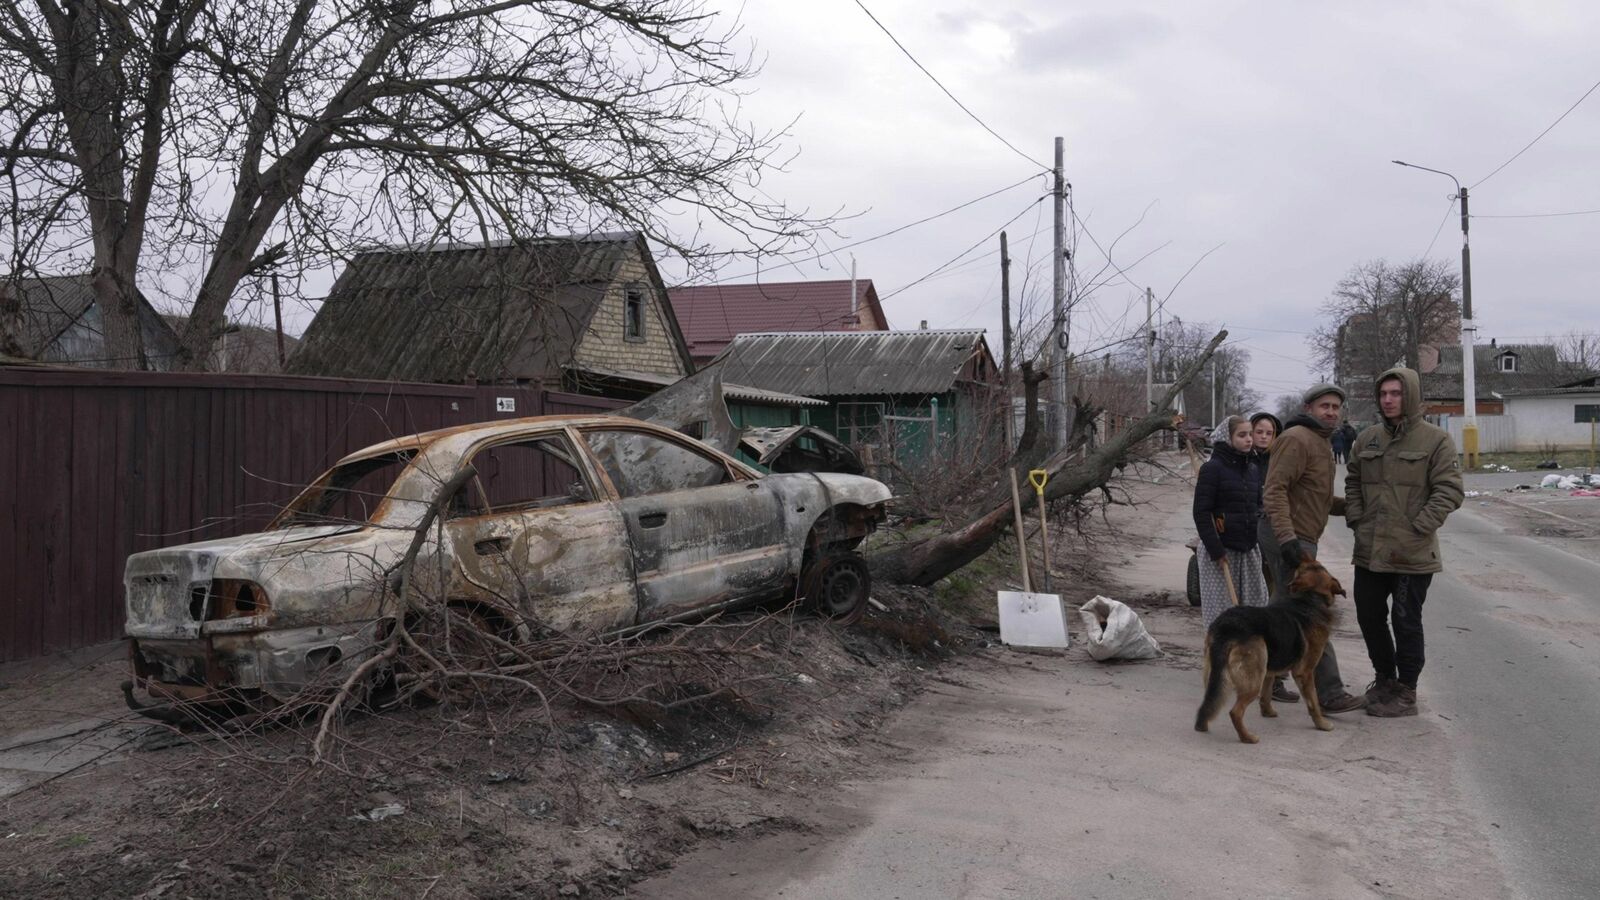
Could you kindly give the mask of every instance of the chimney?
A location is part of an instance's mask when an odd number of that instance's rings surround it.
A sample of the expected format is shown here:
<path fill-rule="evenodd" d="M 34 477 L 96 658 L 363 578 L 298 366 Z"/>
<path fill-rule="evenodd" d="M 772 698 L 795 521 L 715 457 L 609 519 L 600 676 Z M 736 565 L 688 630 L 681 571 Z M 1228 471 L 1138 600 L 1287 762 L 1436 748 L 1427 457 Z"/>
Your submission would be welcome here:
<path fill-rule="evenodd" d="M 1492 337 L 1491 339 L 1490 348 L 1492 349 L 1496 348 L 1497 343 L 1497 339 Z"/>
<path fill-rule="evenodd" d="M 928 330 L 928 320 L 920 320 L 919 330 Z"/>

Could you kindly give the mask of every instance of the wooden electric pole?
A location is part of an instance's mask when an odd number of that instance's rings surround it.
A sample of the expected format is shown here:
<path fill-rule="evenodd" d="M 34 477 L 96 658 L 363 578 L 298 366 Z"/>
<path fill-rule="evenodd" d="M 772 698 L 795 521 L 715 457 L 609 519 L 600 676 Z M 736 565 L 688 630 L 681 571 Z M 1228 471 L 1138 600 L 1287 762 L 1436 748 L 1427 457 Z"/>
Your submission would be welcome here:
<path fill-rule="evenodd" d="M 1051 395 L 1050 420 L 1053 450 L 1066 446 L 1068 434 L 1067 410 L 1068 396 L 1066 370 L 1067 357 L 1066 353 L 1065 306 L 1066 273 L 1064 139 L 1056 136 L 1054 146 L 1053 192 L 1054 222 L 1053 247 L 1053 291 L 1050 366 Z"/>

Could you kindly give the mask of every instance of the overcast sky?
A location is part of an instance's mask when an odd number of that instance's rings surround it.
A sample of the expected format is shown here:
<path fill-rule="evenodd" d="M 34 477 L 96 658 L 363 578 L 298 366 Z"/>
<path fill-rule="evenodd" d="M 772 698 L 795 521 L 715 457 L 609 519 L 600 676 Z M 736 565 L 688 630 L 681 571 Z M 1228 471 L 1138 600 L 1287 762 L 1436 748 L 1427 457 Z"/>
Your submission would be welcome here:
<path fill-rule="evenodd" d="M 1103 244 L 1146 215 L 1112 254 L 1134 282 L 1164 297 L 1198 258 L 1221 243 L 1167 300 L 1166 314 L 1224 325 L 1253 352 L 1251 385 L 1271 397 L 1309 384 L 1304 338 L 1332 286 L 1354 263 L 1383 256 L 1398 262 L 1422 255 L 1459 262 L 1460 230 L 1454 214 L 1439 231 L 1454 189 L 1448 178 L 1390 165 L 1397 158 L 1452 172 L 1472 187 L 1524 146 L 1600 79 L 1600 4 L 1577 2 L 1422 3 L 1044 2 L 1040 0 L 869 0 L 866 5 L 955 96 L 1021 151 L 1048 166 L 1054 136 L 1063 136 L 1077 213 Z M 966 116 L 851 0 L 728 2 L 765 65 L 745 103 L 748 118 L 773 128 L 798 115 L 790 142 L 800 155 L 762 189 L 797 206 L 861 212 L 827 242 L 835 247 L 914 221 L 1019 181 L 1038 169 Z M 1600 215 L 1513 219 L 1486 217 L 1600 209 L 1600 90 L 1532 148 L 1472 192 L 1474 292 L 1480 343 L 1600 329 L 1595 289 Z M 1027 208 L 1009 228 L 1016 280 L 1030 255 L 1048 298 L 1049 205 L 1028 206 L 1048 189 L 1040 178 L 944 218 L 853 250 L 860 274 L 887 296 L 952 258 Z M 986 327 L 999 354 L 998 244 L 989 242 L 952 273 L 908 288 L 884 303 L 891 327 Z M 1136 331 L 1144 313 L 1138 290 L 1117 282 L 1074 317 L 1074 352 Z M 766 280 L 849 276 L 849 254 L 765 275 Z M 1101 268 L 1098 251 L 1085 241 L 1078 250 L 1079 270 Z"/>

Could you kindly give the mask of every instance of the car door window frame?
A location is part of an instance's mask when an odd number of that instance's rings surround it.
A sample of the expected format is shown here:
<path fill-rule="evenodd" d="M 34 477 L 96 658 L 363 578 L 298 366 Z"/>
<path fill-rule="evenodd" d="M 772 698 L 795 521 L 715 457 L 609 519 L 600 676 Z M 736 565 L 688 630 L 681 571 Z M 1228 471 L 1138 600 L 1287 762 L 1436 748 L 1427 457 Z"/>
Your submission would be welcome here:
<path fill-rule="evenodd" d="M 593 469 L 603 480 L 613 498 L 626 500 L 628 496 L 651 496 L 651 494 L 627 495 L 614 483 L 595 449 L 588 442 L 589 434 L 595 432 L 626 432 L 645 435 L 673 444 L 684 450 L 710 459 L 722 466 L 729 476 L 729 483 L 757 480 L 761 477 L 759 472 L 707 445 L 700 444 L 674 431 L 657 429 L 622 423 L 604 423 L 573 428 L 583 452 L 590 458 Z M 695 488 L 676 488 L 673 490 L 691 490 Z"/>
<path fill-rule="evenodd" d="M 596 478 L 594 462 L 589 458 L 588 448 L 576 439 L 570 428 L 556 428 L 547 430 L 510 436 L 503 435 L 473 446 L 462 456 L 468 466 L 482 453 L 497 447 L 548 440 L 556 440 L 569 458 L 564 460 L 576 470 L 589 496 L 585 499 L 576 499 L 572 502 L 549 507 L 527 504 L 512 508 L 496 509 L 489 504 L 486 490 L 477 472 L 461 489 L 475 497 L 475 505 L 463 505 L 453 499 L 446 517 L 452 520 L 463 520 L 489 516 L 517 515 L 542 509 L 562 509 L 609 500 L 611 496 L 601 493 L 602 483 Z M 609 492 L 609 480 L 604 485 Z"/>

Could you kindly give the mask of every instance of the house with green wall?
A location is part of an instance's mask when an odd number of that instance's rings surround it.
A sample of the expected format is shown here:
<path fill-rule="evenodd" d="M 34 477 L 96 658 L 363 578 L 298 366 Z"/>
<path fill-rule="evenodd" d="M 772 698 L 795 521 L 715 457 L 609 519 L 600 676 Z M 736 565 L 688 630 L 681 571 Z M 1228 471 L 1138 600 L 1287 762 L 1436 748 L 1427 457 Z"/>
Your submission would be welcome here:
<path fill-rule="evenodd" d="M 1003 387 L 982 330 L 916 330 L 899 331 L 775 332 L 736 335 L 712 364 L 722 366 L 723 383 L 825 401 L 809 410 L 810 424 L 823 428 L 862 453 L 864 458 L 904 465 L 926 463 L 953 453 L 978 452 L 989 441 L 998 441 L 1003 428 Z"/>

